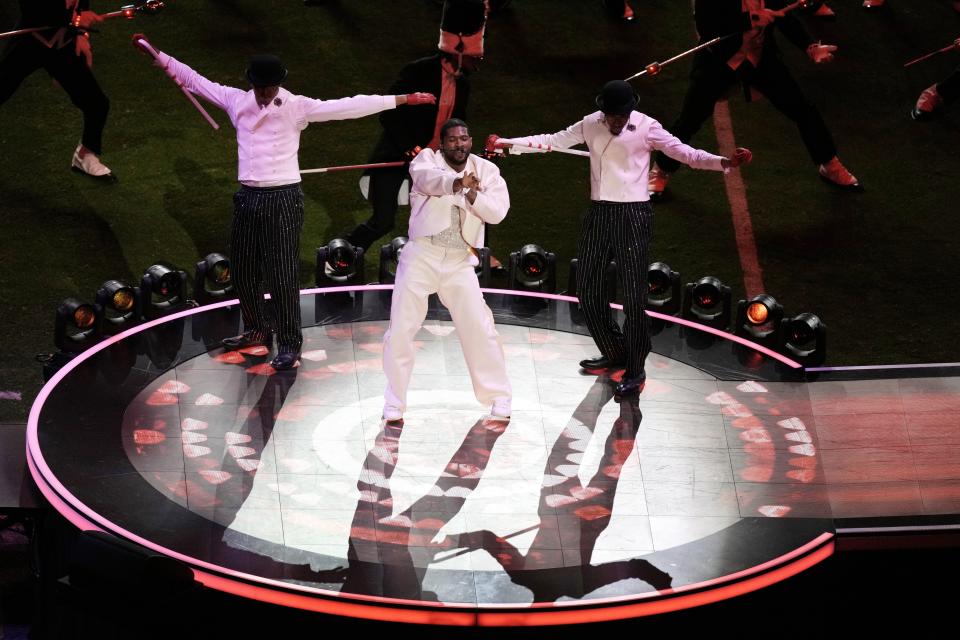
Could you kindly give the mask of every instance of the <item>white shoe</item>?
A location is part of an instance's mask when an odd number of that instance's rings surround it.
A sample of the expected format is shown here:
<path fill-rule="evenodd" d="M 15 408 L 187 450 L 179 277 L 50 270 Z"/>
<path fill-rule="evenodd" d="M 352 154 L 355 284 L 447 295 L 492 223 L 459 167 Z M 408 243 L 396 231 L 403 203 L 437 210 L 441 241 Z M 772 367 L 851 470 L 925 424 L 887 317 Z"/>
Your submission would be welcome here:
<path fill-rule="evenodd" d="M 403 419 L 403 412 L 397 407 L 390 405 L 384 405 L 382 416 L 383 419 L 388 422 L 396 422 Z"/>
<path fill-rule="evenodd" d="M 81 158 L 80 153 L 83 146 L 79 144 L 72 157 L 71 169 L 78 172 L 83 173 L 100 180 L 114 180 L 115 177 L 110 169 L 102 163 L 97 155 L 88 150 L 86 154 Z"/>
<path fill-rule="evenodd" d="M 509 419 L 511 415 L 511 397 L 495 398 L 490 411 L 490 415 L 496 418 Z"/>

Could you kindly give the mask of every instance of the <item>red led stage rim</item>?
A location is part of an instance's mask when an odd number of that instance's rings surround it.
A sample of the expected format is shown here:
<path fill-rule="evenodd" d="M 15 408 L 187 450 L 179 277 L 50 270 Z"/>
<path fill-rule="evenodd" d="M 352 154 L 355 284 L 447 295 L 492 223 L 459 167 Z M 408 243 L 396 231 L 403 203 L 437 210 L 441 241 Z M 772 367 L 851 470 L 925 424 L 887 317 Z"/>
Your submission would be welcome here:
<path fill-rule="evenodd" d="M 569 364 L 594 348 L 569 315 L 573 297 L 487 289 L 511 368 L 515 368 L 514 413 L 509 425 L 478 412 L 459 358 L 443 355 L 458 344 L 452 325 L 431 318 L 417 344 L 424 362 L 402 429 L 380 421 L 379 345 L 389 309 L 378 295 L 390 285 L 306 290 L 304 314 L 333 294 L 369 295 L 338 323 L 307 327 L 302 367 L 282 375 L 269 370 L 267 350 L 223 353 L 207 347 L 235 321 L 236 301 L 223 301 L 146 323 L 105 340 L 68 363 L 43 388 L 30 413 L 27 447 L 30 470 L 49 502 L 79 529 L 101 529 L 188 564 L 201 584 L 232 594 L 301 609 L 376 620 L 464 626 L 522 626 L 582 623 L 657 614 L 734 597 L 788 578 L 832 554 L 834 543 L 829 508 L 815 494 L 822 477 L 816 441 L 806 429 L 802 394 L 781 392 L 776 371 L 794 372 L 800 365 L 724 332 L 703 330 L 718 342 L 677 352 L 685 358 L 715 358 L 702 368 L 657 353 L 648 361 L 649 385 L 640 399 L 614 399 L 608 379 L 571 372 Z M 706 371 L 729 371 L 738 366 L 733 344 L 763 353 L 773 363 L 741 380 L 724 380 Z M 511 311 L 514 302 L 540 297 L 544 309 Z M 128 361 L 115 352 L 126 340 L 139 345 Z M 150 514 L 163 513 L 164 530 L 152 528 Z M 661 318 L 689 330 L 701 328 L 673 317 Z M 685 515 L 670 515 L 683 503 Z"/>

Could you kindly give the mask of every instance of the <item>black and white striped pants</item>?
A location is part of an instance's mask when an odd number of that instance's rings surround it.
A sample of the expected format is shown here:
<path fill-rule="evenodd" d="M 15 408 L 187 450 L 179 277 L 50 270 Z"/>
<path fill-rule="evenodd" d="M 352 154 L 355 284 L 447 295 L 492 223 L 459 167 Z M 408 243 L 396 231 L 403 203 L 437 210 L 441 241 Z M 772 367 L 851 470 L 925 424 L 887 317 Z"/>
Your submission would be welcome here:
<path fill-rule="evenodd" d="M 578 253 L 578 293 L 587 326 L 602 354 L 611 360 L 624 360 L 627 365 L 625 377 L 634 377 L 642 373 L 645 359 L 651 348 L 648 316 L 644 312 L 647 289 L 648 249 L 652 235 L 653 211 L 649 202 L 624 202 L 592 201 L 584 223 Z M 608 306 L 612 296 L 606 289 L 606 267 L 612 257 L 616 261 L 623 294 L 625 321 L 622 329 L 614 319 L 612 309 Z"/>
<path fill-rule="evenodd" d="M 238 292 L 245 330 L 255 332 L 259 337 L 266 338 L 275 329 L 279 353 L 298 351 L 302 344 L 299 292 L 299 278 L 300 236 L 304 220 L 303 191 L 298 183 L 276 187 L 256 188 L 242 185 L 234 197 L 235 206 L 231 237 L 231 258 L 234 282 Z M 266 291 L 271 294 L 276 324 L 270 321 L 263 295 Z"/>

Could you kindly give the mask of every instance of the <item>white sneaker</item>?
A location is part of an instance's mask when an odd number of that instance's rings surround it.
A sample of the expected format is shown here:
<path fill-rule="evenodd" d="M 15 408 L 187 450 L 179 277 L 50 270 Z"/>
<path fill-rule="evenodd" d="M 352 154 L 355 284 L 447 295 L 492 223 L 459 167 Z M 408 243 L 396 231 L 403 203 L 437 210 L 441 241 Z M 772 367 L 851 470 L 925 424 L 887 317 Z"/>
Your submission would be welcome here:
<path fill-rule="evenodd" d="M 497 418 L 509 419 L 511 414 L 511 397 L 502 397 L 494 400 L 490 411 L 490 415 Z"/>
<path fill-rule="evenodd" d="M 392 405 L 384 405 L 382 416 L 383 419 L 388 422 L 396 422 L 402 420 L 403 416 L 403 412 L 399 408 Z"/>
<path fill-rule="evenodd" d="M 86 154 L 81 158 L 80 153 L 83 145 L 78 145 L 72 157 L 71 169 L 78 172 L 83 173 L 100 180 L 114 180 L 115 177 L 110 169 L 102 163 L 97 155 L 88 150 Z"/>

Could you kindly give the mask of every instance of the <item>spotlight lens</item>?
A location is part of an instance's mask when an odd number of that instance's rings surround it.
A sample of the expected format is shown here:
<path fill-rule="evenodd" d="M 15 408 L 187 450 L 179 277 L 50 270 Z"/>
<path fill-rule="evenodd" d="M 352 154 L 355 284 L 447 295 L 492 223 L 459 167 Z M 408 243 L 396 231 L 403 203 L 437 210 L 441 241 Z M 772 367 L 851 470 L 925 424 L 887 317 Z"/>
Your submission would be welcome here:
<path fill-rule="evenodd" d="M 168 272 L 161 277 L 158 287 L 159 294 L 164 297 L 169 297 L 176 294 L 179 282 L 177 274 L 173 272 Z"/>
<path fill-rule="evenodd" d="M 709 308 L 716 305 L 720 298 L 720 291 L 712 284 L 705 283 L 697 285 L 693 292 L 694 298 L 698 306 L 702 308 Z"/>
<path fill-rule="evenodd" d="M 748 305 L 746 312 L 747 321 L 754 325 L 761 325 L 768 321 L 769 315 L 769 310 L 766 305 L 760 302 L 753 302 Z"/>
<path fill-rule="evenodd" d="M 88 305 L 81 305 L 74 311 L 73 316 L 74 322 L 77 328 L 84 330 L 91 328 L 95 321 L 95 313 L 92 307 Z"/>
<path fill-rule="evenodd" d="M 130 312 L 134 305 L 134 297 L 132 293 L 129 289 L 120 289 L 113 294 L 112 299 L 112 306 L 118 311 L 122 313 Z"/>
<path fill-rule="evenodd" d="M 531 253 L 524 256 L 521 262 L 521 269 L 525 275 L 535 277 L 541 275 L 545 270 L 546 265 L 543 256 L 535 253 Z"/>
<path fill-rule="evenodd" d="M 218 262 L 214 267 L 211 274 L 215 283 L 221 285 L 225 285 L 229 283 L 231 279 L 231 276 L 229 264 L 225 262 Z"/>
<path fill-rule="evenodd" d="M 792 344 L 799 345 L 803 345 L 812 341 L 814 336 L 811 327 L 805 322 L 792 322 L 790 328 L 789 340 Z"/>
<path fill-rule="evenodd" d="M 660 271 L 654 271 L 649 274 L 648 285 L 648 293 L 655 296 L 666 293 L 670 287 L 670 280 L 664 272 Z"/>
<path fill-rule="evenodd" d="M 348 250 L 344 247 L 340 246 L 335 248 L 330 255 L 329 262 L 334 271 L 339 275 L 349 275 L 349 272 L 353 265 L 355 256 L 353 252 Z"/>

